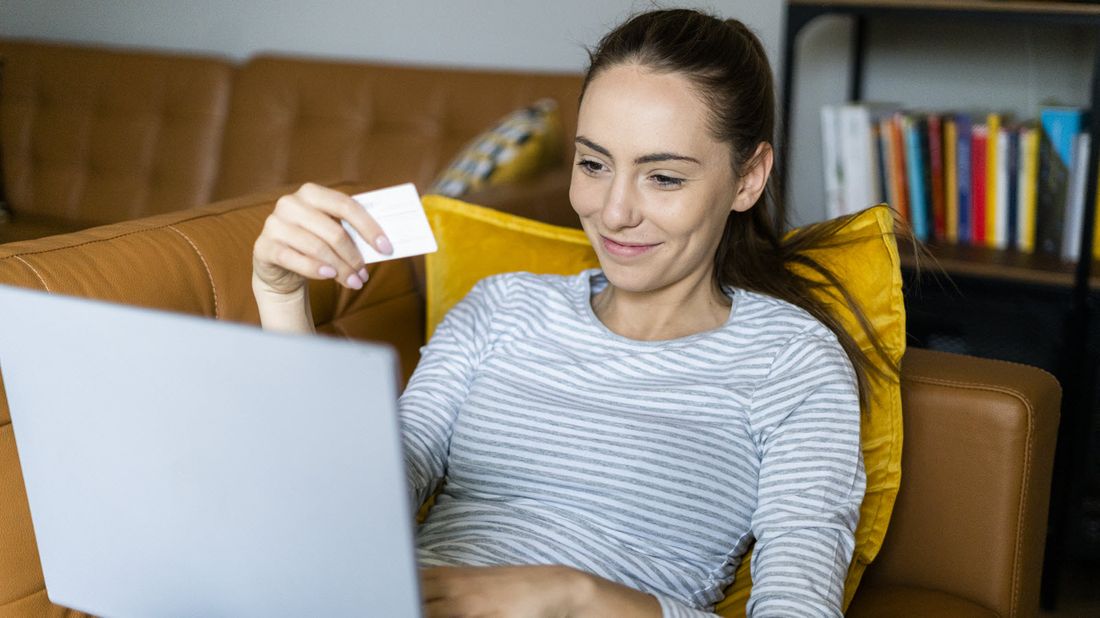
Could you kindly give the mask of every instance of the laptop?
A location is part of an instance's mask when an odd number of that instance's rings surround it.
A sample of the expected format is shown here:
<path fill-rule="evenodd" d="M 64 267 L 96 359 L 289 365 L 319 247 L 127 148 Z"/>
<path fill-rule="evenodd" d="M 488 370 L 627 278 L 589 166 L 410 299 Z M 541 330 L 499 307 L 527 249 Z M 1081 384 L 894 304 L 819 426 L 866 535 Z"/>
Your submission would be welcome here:
<path fill-rule="evenodd" d="M 411 513 L 396 410 L 398 375 L 395 351 L 386 346 L 315 337 L 274 334 L 251 326 L 0 286 L 0 364 L 49 599 L 60 605 L 103 616 L 419 616 L 420 608 Z"/>

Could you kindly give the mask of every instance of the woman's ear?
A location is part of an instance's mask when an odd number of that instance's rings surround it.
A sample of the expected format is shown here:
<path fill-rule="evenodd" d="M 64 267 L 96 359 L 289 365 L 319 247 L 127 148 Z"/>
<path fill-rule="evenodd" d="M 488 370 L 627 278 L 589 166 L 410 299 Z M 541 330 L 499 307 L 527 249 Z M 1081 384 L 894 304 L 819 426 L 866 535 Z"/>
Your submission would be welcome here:
<path fill-rule="evenodd" d="M 745 173 L 740 180 L 739 186 L 732 205 L 731 210 L 741 212 L 747 211 L 755 205 L 766 187 L 774 163 L 774 153 L 771 145 L 766 142 L 761 142 L 746 167 Z"/>

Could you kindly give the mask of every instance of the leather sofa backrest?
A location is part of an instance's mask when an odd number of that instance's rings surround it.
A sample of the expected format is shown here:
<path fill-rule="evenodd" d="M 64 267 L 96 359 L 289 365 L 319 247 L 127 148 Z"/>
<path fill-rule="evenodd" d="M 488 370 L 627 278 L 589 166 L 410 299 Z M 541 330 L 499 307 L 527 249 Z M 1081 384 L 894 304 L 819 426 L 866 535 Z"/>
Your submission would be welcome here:
<path fill-rule="evenodd" d="M 3 91 L 0 108 L 0 136 L 7 197 L 15 211 L 87 226 L 194 207 L 209 202 L 217 175 L 223 127 L 227 111 L 234 67 L 224 60 L 176 54 L 113 51 L 106 48 L 0 40 L 0 57 L 4 58 Z"/>
<path fill-rule="evenodd" d="M 581 79 L 577 74 L 562 75 L 419 68 L 266 56 L 258 56 L 245 64 L 236 75 L 225 135 L 220 174 L 214 197 L 220 199 L 289 183 L 353 180 L 374 187 L 413 181 L 422 192 L 464 144 L 509 112 L 547 96 L 558 100 L 566 136 L 574 135 Z M 569 143 L 561 164 L 566 168 L 573 154 Z"/>

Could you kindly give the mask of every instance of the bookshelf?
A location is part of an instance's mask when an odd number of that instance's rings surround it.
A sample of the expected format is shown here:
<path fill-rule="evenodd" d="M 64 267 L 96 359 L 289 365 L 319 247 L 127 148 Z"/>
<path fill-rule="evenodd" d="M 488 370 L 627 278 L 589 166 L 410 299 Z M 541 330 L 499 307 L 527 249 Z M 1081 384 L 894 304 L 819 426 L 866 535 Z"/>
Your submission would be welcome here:
<path fill-rule="evenodd" d="M 933 259 L 925 261 L 925 273 L 941 270 L 953 280 L 967 283 L 978 295 L 944 302 L 944 296 L 928 299 L 907 297 L 907 303 L 925 303 L 910 308 L 910 314 L 934 315 L 951 311 L 951 303 L 970 303 L 1009 316 L 1016 308 L 1010 298 L 1020 298 L 1048 304 L 1058 319 L 1049 319 L 1049 333 L 1059 351 L 1058 366 L 1052 368 L 1063 385 L 1062 423 L 1059 434 L 1042 587 L 1042 607 L 1051 608 L 1056 603 L 1058 572 L 1063 559 L 1064 536 L 1073 488 L 1069 480 L 1087 460 L 1088 424 L 1097 390 L 1095 351 L 1090 354 L 1090 317 L 1100 298 L 1100 265 L 1087 257 L 1092 255 L 1095 206 L 1089 198 L 1081 231 L 1081 261 L 1063 263 L 1058 257 L 979 247 L 936 244 L 925 245 Z M 876 18 L 905 18 L 979 22 L 983 24 L 1022 24 L 1076 26 L 1100 34 L 1100 4 L 1051 1 L 969 0 L 788 0 L 783 45 L 781 125 L 784 129 L 778 169 L 780 186 L 785 188 L 793 101 L 799 88 L 794 78 L 799 33 L 810 23 L 823 16 L 846 16 L 851 22 L 848 101 L 861 101 L 865 84 L 864 62 L 868 53 L 868 29 Z M 1089 108 L 1093 111 L 1086 126 L 1092 144 L 1100 145 L 1100 45 L 1093 60 Z M 1096 196 L 1100 146 L 1089 149 L 1086 196 Z M 920 279 L 915 251 L 902 247 L 902 265 L 909 278 Z M 1017 334 L 1019 346 L 1027 346 L 1026 335 Z"/>

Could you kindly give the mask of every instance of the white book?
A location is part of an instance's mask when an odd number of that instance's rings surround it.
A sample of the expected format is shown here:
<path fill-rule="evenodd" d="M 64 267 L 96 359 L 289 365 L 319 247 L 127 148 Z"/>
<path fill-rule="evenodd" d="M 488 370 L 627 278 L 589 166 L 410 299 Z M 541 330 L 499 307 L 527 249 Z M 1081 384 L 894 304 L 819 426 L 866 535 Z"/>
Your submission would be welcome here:
<path fill-rule="evenodd" d="M 1004 250 L 1008 245 L 1009 176 L 1008 172 L 1009 164 L 1009 139 L 1008 130 L 1002 127 L 995 136 L 989 136 L 996 139 L 997 160 L 995 176 L 995 225 L 993 230 L 987 230 L 987 234 L 992 233 L 993 237 L 993 247 Z"/>
<path fill-rule="evenodd" d="M 821 110 L 823 167 L 825 184 L 826 214 L 829 220 L 840 216 L 846 212 L 845 203 L 845 190 L 843 186 L 843 170 L 839 154 L 840 149 L 838 124 L 839 120 L 837 107 L 833 105 L 824 105 Z"/>
<path fill-rule="evenodd" d="M 864 104 L 849 104 L 841 107 L 839 112 L 840 140 L 841 147 L 840 152 L 844 175 L 844 214 L 854 213 L 874 205 L 882 201 L 878 169 L 877 145 L 872 126 L 872 113 L 870 107 Z"/>
<path fill-rule="evenodd" d="M 1087 181 L 1088 163 L 1090 144 L 1090 137 L 1087 132 L 1077 133 L 1074 139 L 1069 183 L 1063 227 L 1062 253 L 1062 259 L 1066 261 L 1076 261 L 1080 255 L 1080 244 L 1084 214 Z"/>

